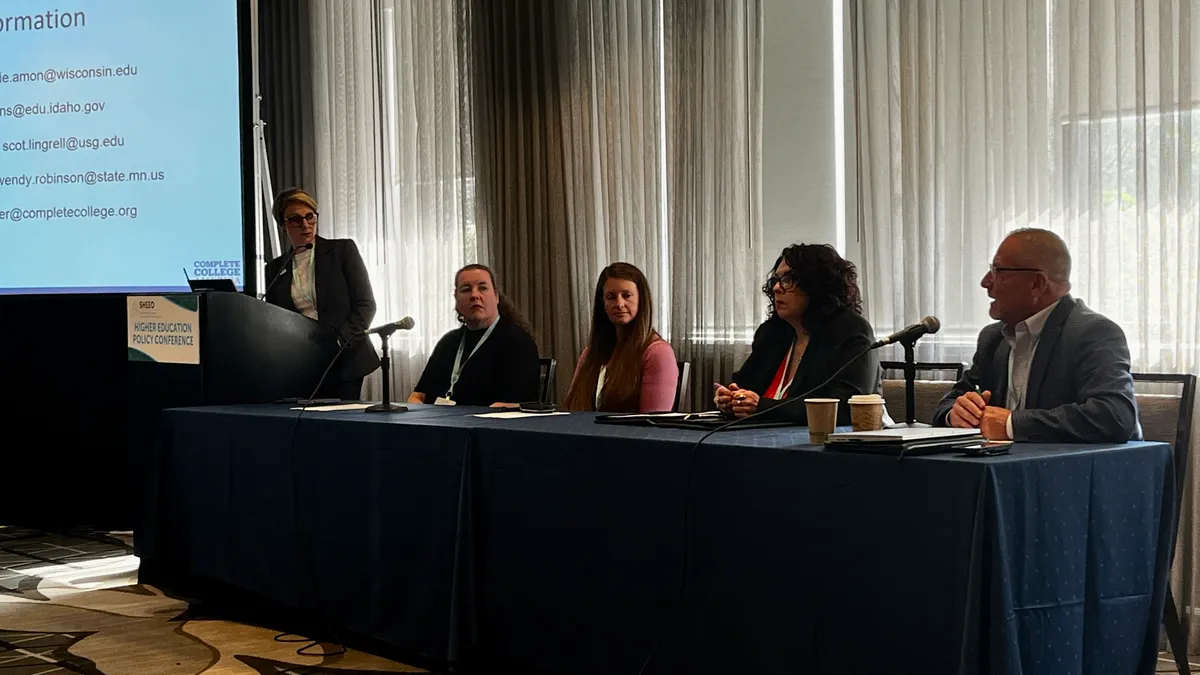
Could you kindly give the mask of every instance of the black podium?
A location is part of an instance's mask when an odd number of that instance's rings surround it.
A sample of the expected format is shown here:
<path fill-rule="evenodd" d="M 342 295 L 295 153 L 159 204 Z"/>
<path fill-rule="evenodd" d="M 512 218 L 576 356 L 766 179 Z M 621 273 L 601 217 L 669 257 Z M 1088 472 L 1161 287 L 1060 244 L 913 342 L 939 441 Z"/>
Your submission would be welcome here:
<path fill-rule="evenodd" d="M 338 349 L 337 334 L 332 328 L 296 313 L 239 293 L 212 292 L 171 296 L 197 306 L 199 364 L 167 363 L 130 358 L 128 371 L 129 458 L 135 475 L 153 468 L 154 450 L 163 409 L 209 405 L 267 403 L 284 398 L 309 397 Z"/>
<path fill-rule="evenodd" d="M 131 360 L 129 374 L 132 399 L 151 405 L 156 416 L 164 408 L 201 405 L 263 403 L 290 397 L 304 397 L 310 394 L 338 349 L 337 336 L 333 329 L 301 315 L 239 293 L 203 293 L 194 295 L 198 305 L 199 363 L 195 365 Z"/>

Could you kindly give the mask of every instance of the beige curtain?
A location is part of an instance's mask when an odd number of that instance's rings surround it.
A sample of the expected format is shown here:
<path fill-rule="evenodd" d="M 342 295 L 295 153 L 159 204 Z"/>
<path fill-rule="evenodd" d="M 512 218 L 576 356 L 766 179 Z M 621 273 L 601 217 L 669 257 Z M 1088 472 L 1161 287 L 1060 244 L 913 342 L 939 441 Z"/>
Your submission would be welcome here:
<path fill-rule="evenodd" d="M 970 360 L 978 329 L 987 322 L 985 293 L 977 286 L 1003 233 L 1020 226 L 1048 227 L 1064 237 L 1074 256 L 1073 293 L 1124 327 L 1137 372 L 1198 372 L 1200 349 L 1200 0 L 855 0 L 851 2 L 859 162 L 860 211 L 868 312 L 877 333 L 884 334 L 933 313 L 942 319 L 942 333 L 921 345 L 921 360 Z M 1198 602 L 1196 471 L 1188 476 L 1173 583 L 1176 597 L 1190 616 Z M 1200 441 L 1200 424 L 1192 438 L 1193 458 Z M 1200 649 L 1195 623 L 1189 644 Z"/>
<path fill-rule="evenodd" d="M 761 5 L 759 1 L 524 0 L 502 3 L 479 0 L 471 5 L 475 53 L 477 205 L 483 255 L 503 276 L 503 284 L 533 320 L 544 353 L 560 362 L 559 395 L 564 395 L 576 361 L 588 339 L 594 283 L 602 267 L 617 260 L 633 263 L 646 273 L 654 293 L 657 329 L 693 367 L 690 408 L 711 406 L 708 381 L 727 378 L 745 357 L 752 332 L 766 305 L 754 301 L 766 272 L 758 268 L 761 239 L 759 176 L 761 161 Z"/>
<path fill-rule="evenodd" d="M 666 317 L 660 266 L 663 229 L 661 212 L 660 15 L 657 3 L 634 0 L 519 0 L 504 3 L 479 0 L 471 4 L 474 57 L 476 168 L 478 179 L 477 217 L 481 232 L 481 257 L 494 268 L 504 289 L 532 321 L 543 355 L 559 360 L 558 396 L 564 396 L 578 357 L 589 336 L 593 287 L 601 268 L 614 261 L 634 263 L 646 273 L 660 308 L 658 322 L 661 331 Z"/>
<path fill-rule="evenodd" d="M 679 359 L 692 362 L 691 408 L 698 410 L 712 407 L 712 381 L 729 382 L 733 372 L 746 359 L 755 326 L 766 317 L 766 300 L 759 291 L 768 273 L 761 268 L 762 6 L 760 0 L 667 0 L 664 4 L 665 23 L 668 208 L 671 253 L 666 259 L 671 274 L 671 338 Z"/>

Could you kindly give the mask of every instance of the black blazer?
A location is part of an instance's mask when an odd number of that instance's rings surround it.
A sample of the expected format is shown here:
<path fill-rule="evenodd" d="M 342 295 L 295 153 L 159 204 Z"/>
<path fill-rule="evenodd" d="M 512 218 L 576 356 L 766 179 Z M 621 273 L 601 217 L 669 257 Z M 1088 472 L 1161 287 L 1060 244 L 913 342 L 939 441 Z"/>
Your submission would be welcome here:
<path fill-rule="evenodd" d="M 313 253 L 314 265 L 315 301 L 319 322 L 334 328 L 343 342 L 353 340 L 340 358 L 339 375 L 344 382 L 364 377 L 379 367 L 380 360 L 370 340 L 358 334 L 369 328 L 376 311 L 376 304 L 364 262 L 354 242 L 349 239 L 328 239 L 316 237 Z M 281 276 L 268 291 L 266 301 L 294 312 L 295 308 L 291 297 L 292 259 L 286 254 L 267 263 L 265 277 L 269 285 L 283 271 Z"/>
<path fill-rule="evenodd" d="M 518 325 L 501 316 L 493 333 L 472 357 L 468 350 L 463 356 L 465 360 L 453 397 L 458 405 L 489 406 L 496 402 L 517 403 L 536 401 L 540 398 L 540 365 L 538 349 L 531 335 Z M 461 327 L 444 335 L 437 344 L 414 391 L 425 395 L 425 402 L 431 404 L 447 393 L 457 351 L 467 329 Z"/>
<path fill-rule="evenodd" d="M 1013 440 L 1048 442 L 1123 442 L 1142 438 L 1131 373 L 1130 354 L 1124 333 L 1118 325 L 1067 294 L 1049 315 L 1042 331 L 1030 370 L 1025 409 L 1012 412 Z M 1008 364 L 1011 348 L 1001 333 L 1002 324 L 996 321 L 981 331 L 971 367 L 940 403 L 934 417 L 935 425 L 946 426 L 949 412 L 957 398 L 968 391 L 992 391 L 991 402 L 998 406 L 1006 406 L 1008 382 Z"/>
<path fill-rule="evenodd" d="M 875 341 L 872 327 L 861 315 L 849 310 L 844 310 L 810 331 L 809 344 L 805 351 L 785 401 L 804 395 L 827 379 L 840 367 L 868 348 Z M 765 393 L 792 345 L 795 333 L 789 324 L 778 318 L 772 318 L 760 325 L 755 334 L 751 353 L 742 367 L 734 376 L 734 381 L 740 388 L 752 391 L 760 396 L 759 411 L 777 408 L 783 402 L 765 398 Z M 880 393 L 882 385 L 882 371 L 876 351 L 872 351 L 856 359 L 833 382 L 810 394 L 805 398 L 837 398 L 842 402 L 838 407 L 837 424 L 850 425 L 849 397 L 859 394 Z M 766 413 L 761 417 L 807 425 L 806 406 L 801 402 L 794 402 L 774 413 Z"/>

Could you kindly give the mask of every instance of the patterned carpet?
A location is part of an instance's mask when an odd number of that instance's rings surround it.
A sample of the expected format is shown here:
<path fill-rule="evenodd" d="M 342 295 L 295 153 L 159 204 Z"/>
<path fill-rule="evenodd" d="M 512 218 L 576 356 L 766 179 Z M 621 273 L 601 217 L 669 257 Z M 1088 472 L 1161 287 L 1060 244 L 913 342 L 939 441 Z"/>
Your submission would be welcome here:
<path fill-rule="evenodd" d="M 300 636 L 280 636 L 277 630 L 198 615 L 186 602 L 166 596 L 155 588 L 136 584 L 138 562 L 127 536 L 85 530 L 54 533 L 0 526 L 0 675 L 196 675 L 287 675 L 417 673 L 425 671 L 354 650 L 330 656 L 320 653 L 341 651 L 336 645 L 317 646 L 315 656 L 298 656 L 297 649 L 310 643 Z M 1157 673 L 1172 673 L 1176 671 L 1168 657 L 1159 660 Z"/>
<path fill-rule="evenodd" d="M 186 602 L 166 596 L 154 588 L 136 584 L 138 564 L 127 537 L 90 531 L 48 532 L 0 526 L 0 672 L 4 675 L 46 675 L 50 674 L 107 675 L 256 675 L 358 674 L 424 671 L 354 650 L 326 657 L 322 653 L 340 651 L 335 645 L 316 646 L 304 653 L 317 652 L 312 656 L 299 656 L 296 650 L 309 642 L 297 636 L 280 636 L 277 630 L 195 615 Z"/>

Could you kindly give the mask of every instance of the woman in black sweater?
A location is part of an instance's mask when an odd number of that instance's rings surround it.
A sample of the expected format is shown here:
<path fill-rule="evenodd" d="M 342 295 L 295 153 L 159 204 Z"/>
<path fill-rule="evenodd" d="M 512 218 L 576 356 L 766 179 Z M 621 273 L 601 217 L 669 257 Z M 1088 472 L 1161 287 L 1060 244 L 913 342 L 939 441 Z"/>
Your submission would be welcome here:
<path fill-rule="evenodd" d="M 763 290 L 769 301 L 769 317 L 756 331 L 750 356 L 735 375 L 733 384 L 718 387 L 713 398 L 718 408 L 739 418 L 780 406 L 787 399 L 800 396 L 839 399 L 838 425 L 850 424 L 849 398 L 854 395 L 881 392 L 882 373 L 876 352 L 863 353 L 875 341 L 871 325 L 861 316 L 861 301 L 855 266 L 841 257 L 831 246 L 799 244 L 785 248 Z M 761 416 L 807 425 L 806 405 L 798 401 Z M 849 365 L 835 380 L 813 392 L 809 392 L 850 361 Z"/>
<path fill-rule="evenodd" d="M 456 309 L 462 326 L 446 334 L 437 344 L 415 389 L 409 398 L 409 403 L 429 403 L 489 406 L 512 405 L 539 399 L 540 369 L 538 350 L 526 321 L 496 286 L 493 273 L 485 265 L 473 264 L 463 268 L 455 276 Z"/>

